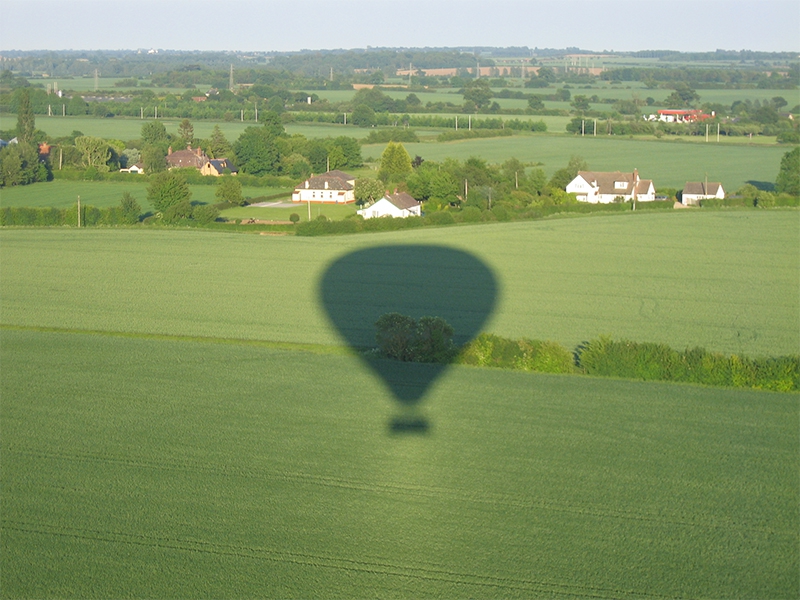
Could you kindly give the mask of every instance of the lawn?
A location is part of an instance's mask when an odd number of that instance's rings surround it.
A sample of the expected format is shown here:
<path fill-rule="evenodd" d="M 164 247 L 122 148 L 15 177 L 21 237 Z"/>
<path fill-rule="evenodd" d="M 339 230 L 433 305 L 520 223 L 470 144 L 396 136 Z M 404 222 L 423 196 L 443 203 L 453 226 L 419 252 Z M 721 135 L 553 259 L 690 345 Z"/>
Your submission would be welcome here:
<path fill-rule="evenodd" d="M 427 426 L 423 433 L 393 433 L 392 425 L 405 411 L 355 357 L 281 350 L 261 346 L 1 329 L 3 371 L 0 407 L 3 505 L 0 585 L 3 598 L 100 597 L 282 597 L 397 597 L 790 598 L 798 593 L 798 558 L 798 395 L 458 368 L 451 369 L 413 411 Z"/>

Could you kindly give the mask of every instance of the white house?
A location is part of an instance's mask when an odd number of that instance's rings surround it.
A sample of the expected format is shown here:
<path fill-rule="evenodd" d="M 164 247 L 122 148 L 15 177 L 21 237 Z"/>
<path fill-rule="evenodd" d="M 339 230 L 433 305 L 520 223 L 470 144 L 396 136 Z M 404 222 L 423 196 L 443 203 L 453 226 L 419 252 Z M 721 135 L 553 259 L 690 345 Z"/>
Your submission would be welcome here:
<path fill-rule="evenodd" d="M 655 190 L 652 180 L 639 179 L 638 171 L 634 169 L 633 173 L 611 172 L 596 172 L 580 171 L 576 177 L 565 188 L 567 193 L 574 193 L 579 201 L 593 203 L 612 203 L 619 197 L 624 201 L 655 201 Z"/>
<path fill-rule="evenodd" d="M 356 212 L 365 219 L 383 217 L 405 218 L 411 216 L 421 216 L 421 204 L 408 194 L 403 192 L 385 196 L 371 205 Z"/>
<path fill-rule="evenodd" d="M 723 199 L 726 197 L 721 183 L 717 182 L 687 182 L 684 187 L 682 192 L 681 201 L 684 205 L 698 205 L 701 200 L 714 198 Z"/>
<path fill-rule="evenodd" d="M 144 174 L 144 168 L 141 163 L 137 163 L 127 168 L 122 168 L 118 171 L 129 173 Z"/>
<path fill-rule="evenodd" d="M 336 169 L 317 176 L 313 176 L 302 183 L 293 191 L 292 198 L 293 202 L 329 203 L 342 204 L 355 202 L 354 188 L 355 184 L 355 177 Z"/>

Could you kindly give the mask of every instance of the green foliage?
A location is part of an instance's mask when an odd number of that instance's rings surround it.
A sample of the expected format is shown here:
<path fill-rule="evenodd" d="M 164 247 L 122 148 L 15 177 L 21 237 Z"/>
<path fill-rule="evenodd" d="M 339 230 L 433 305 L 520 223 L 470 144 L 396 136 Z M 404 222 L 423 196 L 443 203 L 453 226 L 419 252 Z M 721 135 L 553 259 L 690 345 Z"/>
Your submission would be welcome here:
<path fill-rule="evenodd" d="M 18 100 L 17 121 L 16 135 L 20 143 L 33 143 L 35 134 L 35 118 L 30 98 L 30 93 L 28 88 L 21 88 L 16 92 Z"/>
<path fill-rule="evenodd" d="M 191 192 L 184 178 L 177 173 L 170 171 L 166 171 L 158 174 L 151 179 L 151 183 L 147 190 L 147 197 L 148 201 L 156 211 L 163 212 L 172 207 L 184 203 L 188 204 L 191 197 Z M 172 211 L 171 216 L 175 217 L 186 212 L 185 207 Z"/>
<path fill-rule="evenodd" d="M 350 119 L 353 125 L 360 127 L 370 127 L 376 124 L 375 111 L 365 104 L 359 104 L 355 106 Z"/>
<path fill-rule="evenodd" d="M 293 224 L 297 224 L 300 220 L 300 218 L 299 214 L 295 213 L 291 213 L 289 217 L 289 219 Z"/>
<path fill-rule="evenodd" d="M 587 374 L 635 379 L 688 382 L 731 387 L 742 387 L 780 391 L 792 391 L 800 389 L 800 356 L 786 356 L 773 358 L 753 359 L 734 354 L 729 356 L 709 352 L 699 347 L 680 352 L 664 344 L 631 342 L 626 340 L 614 341 L 609 337 L 601 337 L 579 347 L 576 353 L 578 364 Z"/>
<path fill-rule="evenodd" d="M 494 94 L 490 88 L 488 79 L 481 78 L 469 82 L 465 85 L 463 95 L 465 101 L 472 104 L 479 109 L 485 108 L 490 102 Z"/>
<path fill-rule="evenodd" d="M 385 193 L 385 186 L 382 181 L 374 179 L 362 178 L 356 180 L 354 191 L 356 202 L 359 206 L 372 203 L 382 198 Z"/>
<path fill-rule="evenodd" d="M 795 196 L 800 196 L 800 146 L 788 152 L 782 158 L 775 188 L 777 192 L 789 194 Z"/>
<path fill-rule="evenodd" d="M 371 131 L 368 136 L 361 140 L 361 144 L 375 144 L 391 142 L 395 142 L 416 143 L 420 141 L 414 130 L 402 128 L 392 128 L 390 129 L 382 129 Z"/>
<path fill-rule="evenodd" d="M 234 151 L 239 166 L 243 173 L 259 176 L 267 174 L 278 174 L 280 165 L 280 156 L 278 147 L 276 143 L 275 127 L 265 125 L 260 127 L 255 126 L 247 127 L 234 144 Z"/>
<path fill-rule="evenodd" d="M 378 318 L 375 324 L 377 349 L 385 357 L 401 361 L 431 363 L 448 363 L 455 355 L 455 347 L 452 340 L 455 330 L 443 319 L 439 317 L 422 316 L 418 321 L 411 317 L 397 313 L 386 313 Z"/>
<path fill-rule="evenodd" d="M 150 121 L 142 125 L 141 132 L 141 138 L 144 145 L 162 145 L 167 143 L 170 140 L 165 127 L 161 121 Z"/>
<path fill-rule="evenodd" d="M 219 182 L 215 194 L 216 199 L 222 203 L 227 203 L 233 206 L 242 206 L 245 202 L 242 192 L 242 183 L 234 176 L 226 175 L 218 178 Z"/>
<path fill-rule="evenodd" d="M 215 125 L 208 143 L 208 153 L 213 158 L 229 158 L 233 159 L 231 146 L 224 134 L 218 125 Z"/>
<path fill-rule="evenodd" d="M 381 156 L 379 174 L 379 178 L 385 181 L 400 180 L 412 172 L 411 158 L 404 146 L 400 143 L 389 142 Z"/>
<path fill-rule="evenodd" d="M 455 130 L 451 130 L 440 133 L 437 137 L 437 142 L 445 142 L 466 139 L 484 138 L 513 136 L 514 130 L 510 129 L 477 129 L 467 130 L 463 129 Z"/>
<path fill-rule="evenodd" d="M 17 144 L 10 144 L 0 150 L 0 185 L 6 187 L 24 185 L 47 180 L 50 174 L 46 165 L 39 162 L 38 151 L 35 144 L 22 142 Z"/>
<path fill-rule="evenodd" d="M 141 212 L 141 207 L 134 197 L 128 192 L 124 192 L 121 201 L 121 210 L 123 217 L 123 222 L 127 224 L 134 224 L 139 222 Z"/>
<path fill-rule="evenodd" d="M 109 167 L 108 162 L 111 158 L 111 151 L 107 141 L 101 138 L 86 136 L 81 136 L 75 139 L 75 146 L 82 157 L 82 166 L 87 168 L 92 167 L 98 172 L 109 172 Z"/>
<path fill-rule="evenodd" d="M 456 362 L 469 365 L 551 373 L 572 373 L 576 371 L 573 361 L 573 356 L 566 348 L 555 342 L 524 339 L 520 340 L 513 340 L 492 334 L 483 333 L 460 348 Z"/>
<path fill-rule="evenodd" d="M 206 225 L 215 221 L 219 216 L 219 209 L 213 205 L 198 205 L 193 208 L 191 212 L 191 218 L 199 224 L 202 225 Z"/>

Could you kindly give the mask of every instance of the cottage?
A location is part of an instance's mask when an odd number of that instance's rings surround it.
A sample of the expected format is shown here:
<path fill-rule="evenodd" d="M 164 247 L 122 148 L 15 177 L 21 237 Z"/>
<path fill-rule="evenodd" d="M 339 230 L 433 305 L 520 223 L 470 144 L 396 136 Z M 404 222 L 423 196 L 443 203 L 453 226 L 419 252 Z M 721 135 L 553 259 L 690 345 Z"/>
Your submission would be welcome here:
<path fill-rule="evenodd" d="M 699 205 L 701 200 L 717 198 L 722 200 L 726 197 L 721 183 L 717 182 L 687 182 L 684 187 L 682 192 L 681 199 L 682 204 L 689 206 L 692 205 Z"/>
<path fill-rule="evenodd" d="M 338 170 L 333 170 L 317 176 L 313 176 L 302 183 L 293 191 L 292 202 L 303 202 L 345 204 L 355 202 L 354 188 L 355 184 L 355 177 Z"/>
<path fill-rule="evenodd" d="M 119 172 L 127 173 L 144 174 L 144 168 L 142 164 L 138 163 L 126 168 L 121 168 Z"/>
<path fill-rule="evenodd" d="M 221 176 L 227 169 L 232 175 L 236 175 L 238 171 L 230 160 L 226 158 L 222 158 L 218 159 L 212 159 L 206 162 L 200 169 L 201 175 Z"/>
<path fill-rule="evenodd" d="M 189 145 L 186 150 L 174 151 L 169 147 L 166 159 L 168 168 L 192 168 L 201 169 L 209 160 L 208 156 L 199 148 L 193 149 Z"/>
<path fill-rule="evenodd" d="M 408 194 L 403 192 L 386 196 L 369 206 L 357 211 L 364 219 L 382 217 L 405 218 L 411 216 L 421 216 L 421 204 Z"/>
<path fill-rule="evenodd" d="M 596 172 L 580 171 L 576 177 L 566 186 L 566 192 L 575 194 L 579 201 L 591 203 L 610 203 L 616 201 L 655 201 L 655 190 L 652 180 L 639 179 L 638 171 L 634 169 L 633 173 L 611 172 Z"/>

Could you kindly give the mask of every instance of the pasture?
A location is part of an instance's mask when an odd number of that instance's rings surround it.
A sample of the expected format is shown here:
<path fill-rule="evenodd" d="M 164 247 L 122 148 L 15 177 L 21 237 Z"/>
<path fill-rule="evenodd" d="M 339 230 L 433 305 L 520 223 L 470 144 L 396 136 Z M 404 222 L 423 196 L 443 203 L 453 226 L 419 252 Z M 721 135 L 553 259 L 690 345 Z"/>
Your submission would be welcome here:
<path fill-rule="evenodd" d="M 550 338 L 570 346 L 600 334 L 755 355 L 796 352 L 800 339 L 798 212 L 778 210 L 642 213 L 328 238 L 273 237 L 192 230 L 2 230 L 0 423 L 3 501 L 0 585 L 3 597 L 615 597 L 791 597 L 800 586 L 798 397 L 790 394 L 451 367 L 417 404 L 401 405 L 329 322 L 319 284 L 332 262 L 356 251 L 383 246 L 384 265 L 365 264 L 364 279 L 382 287 L 382 298 L 393 299 L 392 286 L 406 285 L 404 265 L 392 264 L 386 246 L 436 244 L 470 253 L 495 274 L 499 299 L 485 330 L 512 337 Z M 436 251 L 414 266 L 445 287 L 470 288 L 463 273 L 437 270 Z M 387 308 L 365 301 L 351 308 L 356 340 L 370 345 L 373 325 L 357 317 Z M 424 377 L 433 366 L 395 363 L 396 377 Z M 427 427 L 411 432 L 396 429 L 397 420 L 423 421 Z M 437 304 L 420 288 L 418 309 Z"/>
<path fill-rule="evenodd" d="M 789 598 L 798 590 L 798 395 L 458 368 L 452 368 L 413 411 L 431 425 L 425 434 L 393 433 L 389 425 L 406 412 L 355 357 L 275 349 L 256 345 L 2 329 L 1 333 L 3 501 L 0 586 L 4 598 L 67 597 L 586 597 L 605 598 L 677 597 Z"/>

